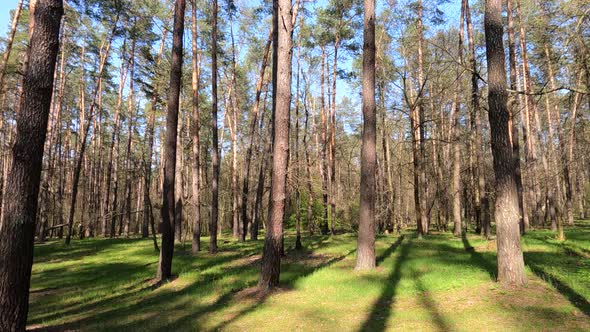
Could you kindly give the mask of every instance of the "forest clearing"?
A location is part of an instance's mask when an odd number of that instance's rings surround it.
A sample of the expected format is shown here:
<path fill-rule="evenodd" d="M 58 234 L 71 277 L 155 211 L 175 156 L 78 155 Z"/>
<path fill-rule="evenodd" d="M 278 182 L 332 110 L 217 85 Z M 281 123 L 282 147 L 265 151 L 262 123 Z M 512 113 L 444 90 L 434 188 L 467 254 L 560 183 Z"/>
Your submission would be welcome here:
<path fill-rule="evenodd" d="M 177 244 L 173 269 L 179 273 L 175 280 L 156 290 L 151 289 L 152 270 L 159 260 L 150 241 L 141 239 L 89 240 L 66 247 L 60 242 L 47 243 L 37 248 L 32 280 L 29 328 L 33 331 L 77 330 L 102 331 L 190 331 L 194 330 L 269 331 L 321 330 L 326 331 L 469 331 L 478 330 L 495 331 L 590 330 L 590 272 L 590 222 L 581 222 L 566 231 L 568 239 L 565 243 L 556 242 L 549 231 L 532 231 L 522 239 L 529 283 L 524 289 L 505 291 L 495 283 L 496 270 L 494 241 L 485 241 L 473 234 L 459 240 L 447 234 L 434 233 L 418 241 L 411 232 L 396 236 L 380 236 L 377 240 L 377 269 L 372 272 L 354 272 L 355 237 L 350 235 L 305 237 L 303 251 L 296 251 L 293 231 L 286 238 L 286 256 L 282 259 L 280 288 L 267 297 L 252 293 L 260 267 L 261 241 L 243 244 L 223 236 L 224 250 L 215 255 L 203 254 L 197 257 L 190 255 L 190 245 Z"/>

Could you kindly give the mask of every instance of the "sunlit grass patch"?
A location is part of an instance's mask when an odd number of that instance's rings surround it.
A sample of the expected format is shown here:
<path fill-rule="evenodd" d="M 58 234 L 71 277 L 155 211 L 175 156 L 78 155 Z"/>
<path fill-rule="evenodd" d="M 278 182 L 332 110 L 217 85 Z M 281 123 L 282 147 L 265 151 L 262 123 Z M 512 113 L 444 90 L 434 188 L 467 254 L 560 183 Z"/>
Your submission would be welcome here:
<path fill-rule="evenodd" d="M 219 254 L 206 253 L 207 239 L 203 239 L 204 251 L 193 256 L 189 246 L 177 245 L 173 267 L 176 279 L 157 288 L 152 286 L 158 258 L 150 239 L 90 239 L 74 241 L 69 248 L 56 241 L 37 246 L 32 280 L 29 325 L 35 330 L 146 331 L 191 331 L 196 330 L 267 331 L 314 330 L 336 331 L 375 330 L 479 330 L 537 330 L 541 329 L 590 330 L 586 307 L 590 293 L 590 261 L 582 255 L 573 254 L 549 232 L 541 230 L 528 233 L 522 240 L 530 283 L 520 290 L 504 290 L 495 283 L 496 256 L 493 241 L 486 241 L 476 234 L 457 239 L 449 234 L 432 234 L 418 240 L 411 232 L 398 236 L 379 236 L 376 243 L 377 270 L 368 272 L 354 272 L 356 240 L 355 234 L 303 237 L 304 250 L 294 251 L 294 236 L 288 235 L 285 242 L 286 254 L 282 261 L 280 289 L 270 294 L 258 295 L 252 292 L 258 280 L 262 241 L 241 243 L 225 237 Z M 573 248 L 586 248 L 590 228 L 568 228 L 566 243 Z"/>

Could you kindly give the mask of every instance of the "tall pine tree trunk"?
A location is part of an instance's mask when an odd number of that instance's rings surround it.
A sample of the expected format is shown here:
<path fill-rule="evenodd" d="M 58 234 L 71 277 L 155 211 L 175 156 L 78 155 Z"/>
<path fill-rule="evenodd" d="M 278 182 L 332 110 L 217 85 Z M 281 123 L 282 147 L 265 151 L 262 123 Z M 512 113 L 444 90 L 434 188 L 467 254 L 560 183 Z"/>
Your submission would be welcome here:
<path fill-rule="evenodd" d="M 6 192 L 11 193 L 11 199 L 4 199 L 0 227 L 0 331 L 24 331 L 26 326 L 29 301 L 29 290 L 33 258 L 34 232 L 42 167 L 43 151 L 45 142 L 52 95 L 54 74 L 59 46 L 59 35 L 61 19 L 63 12 L 63 4 L 61 0 L 36 0 L 31 6 L 35 6 L 31 18 L 35 23 L 31 31 L 28 52 L 29 65 L 24 74 L 23 81 L 23 97 L 20 101 L 20 111 L 17 116 L 17 127 L 12 156 L 12 164 L 8 177 Z"/>
<path fill-rule="evenodd" d="M 171 278 L 172 274 L 172 262 L 174 251 L 175 209 L 175 183 L 176 163 L 179 101 L 181 84 L 183 51 L 183 39 L 185 10 L 186 4 L 185 0 L 176 0 L 175 6 L 172 55 L 169 84 L 170 88 L 168 98 L 168 105 L 166 123 L 166 132 L 164 176 L 161 214 L 162 220 L 161 226 L 162 232 L 162 239 L 159 263 L 156 277 L 160 282 Z"/>
<path fill-rule="evenodd" d="M 212 197 L 211 210 L 211 216 L 209 228 L 210 238 L 209 253 L 217 253 L 217 232 L 218 224 L 219 202 L 219 191 L 218 186 L 220 169 L 219 164 L 219 150 L 217 118 L 218 105 L 217 88 L 217 30 L 218 0 L 213 0 L 212 13 L 212 46 L 211 50 L 212 54 L 212 71 L 211 75 L 212 83 L 212 112 L 211 117 L 212 151 L 212 160 L 213 176 L 211 182 Z"/>
<path fill-rule="evenodd" d="M 458 237 L 462 235 L 463 231 L 463 227 L 461 217 L 461 180 L 460 176 L 461 171 L 460 140 L 460 110 L 461 108 L 459 95 L 459 91 L 461 84 L 456 84 L 454 95 L 454 99 L 450 126 L 451 130 L 453 163 L 452 168 L 452 206 L 454 226 L 453 234 Z M 463 63 L 463 47 L 465 14 L 467 6 L 467 0 L 463 0 L 461 11 L 459 34 L 458 57 L 460 62 Z M 456 71 L 458 82 L 461 82 L 461 72 L 459 68 Z"/>
<path fill-rule="evenodd" d="M 355 269 L 360 270 L 372 269 L 376 267 L 375 250 L 375 197 L 376 186 L 375 182 L 377 161 L 376 154 L 376 115 L 375 92 L 375 59 L 376 55 L 375 34 L 375 0 L 364 0 L 364 18 L 362 96 L 363 124 L 361 155 L 360 207 L 359 226 L 359 232 L 357 242 L 357 257 Z"/>
<path fill-rule="evenodd" d="M 273 85 L 273 92 L 276 96 L 273 106 L 273 154 L 271 186 L 271 198 L 270 213 L 267 223 L 259 287 L 263 291 L 271 289 L 278 285 L 280 272 L 280 259 L 282 247 L 283 231 L 283 221 L 285 210 L 287 183 L 286 184 L 287 175 L 289 148 L 289 129 L 291 94 L 291 77 L 293 18 L 291 0 L 273 0 L 275 30 L 278 34 L 276 65 L 277 71 L 277 78 Z"/>
<path fill-rule="evenodd" d="M 503 41 L 502 10 L 502 0 L 486 0 L 485 7 L 485 33 L 489 91 L 488 99 L 489 109 L 489 118 L 491 133 L 491 142 L 496 180 L 496 193 L 495 218 L 497 230 L 498 266 L 498 280 L 505 286 L 519 286 L 526 283 L 523 256 L 520 245 L 518 193 L 517 194 L 515 165 L 513 159 L 510 138 L 509 113 L 507 109 L 507 95 L 506 76 Z"/>

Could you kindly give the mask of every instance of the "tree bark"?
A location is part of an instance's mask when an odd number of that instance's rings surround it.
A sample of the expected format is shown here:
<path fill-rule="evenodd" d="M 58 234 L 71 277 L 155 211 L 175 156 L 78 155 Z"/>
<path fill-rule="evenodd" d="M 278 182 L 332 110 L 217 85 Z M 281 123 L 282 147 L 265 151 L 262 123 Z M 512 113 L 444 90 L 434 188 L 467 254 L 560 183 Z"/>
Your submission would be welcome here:
<path fill-rule="evenodd" d="M 174 252 L 175 208 L 175 184 L 177 141 L 179 104 L 182 71 L 183 49 L 184 17 L 186 4 L 185 0 L 176 0 L 175 6 L 172 55 L 169 84 L 170 88 L 168 98 L 168 105 L 166 123 L 166 137 L 164 169 L 165 173 L 163 186 L 162 205 L 161 213 L 162 221 L 162 242 L 156 279 L 163 281 L 171 278 L 172 274 L 172 261 Z"/>
<path fill-rule="evenodd" d="M 486 0 L 484 26 L 485 24 L 486 55 L 488 67 L 488 75 L 489 93 L 488 97 L 492 152 L 494 163 L 494 170 L 496 177 L 496 192 L 495 215 L 497 230 L 497 240 L 498 280 L 505 286 L 520 286 L 526 283 L 523 256 L 520 245 L 519 218 L 519 209 L 516 182 L 516 172 L 512 154 L 512 148 L 510 140 L 509 113 L 507 109 L 507 95 L 506 76 L 503 41 L 502 10 L 502 0 Z"/>
<path fill-rule="evenodd" d="M 63 2 L 59 0 L 36 0 L 30 5 L 35 7 L 31 18 L 35 23 L 31 31 L 27 57 L 30 65 L 26 69 L 23 80 L 23 96 L 20 100 L 20 111 L 17 116 L 17 128 L 12 153 L 12 165 L 8 177 L 6 191 L 11 193 L 11 199 L 4 199 L 0 227 L 0 331 L 25 331 L 28 311 L 30 281 L 33 258 L 34 234 L 44 147 L 50 110 L 55 68 L 59 46 L 59 37 L 61 18 L 63 14 Z"/>
<path fill-rule="evenodd" d="M 372 269 L 376 267 L 375 250 L 375 193 L 376 187 L 375 183 L 377 158 L 376 157 L 376 115 L 375 92 L 375 56 L 376 52 L 375 39 L 375 0 L 364 0 L 364 22 L 363 45 L 363 66 L 362 89 L 363 128 L 361 154 L 360 210 L 359 225 L 359 232 L 357 242 L 357 257 L 355 269 L 360 270 Z"/>
<path fill-rule="evenodd" d="M 291 77 L 293 18 L 291 0 L 273 0 L 274 13 L 273 17 L 275 29 L 278 33 L 277 54 L 276 60 L 277 78 L 273 85 L 273 93 L 277 95 L 273 107 L 273 155 L 271 189 L 271 200 L 270 213 L 267 224 L 262 261 L 261 274 L 258 286 L 263 290 L 268 290 L 278 286 L 280 271 L 280 261 L 283 233 L 283 222 L 285 207 L 287 183 L 286 184 L 289 149 L 289 126 L 291 95 Z"/>

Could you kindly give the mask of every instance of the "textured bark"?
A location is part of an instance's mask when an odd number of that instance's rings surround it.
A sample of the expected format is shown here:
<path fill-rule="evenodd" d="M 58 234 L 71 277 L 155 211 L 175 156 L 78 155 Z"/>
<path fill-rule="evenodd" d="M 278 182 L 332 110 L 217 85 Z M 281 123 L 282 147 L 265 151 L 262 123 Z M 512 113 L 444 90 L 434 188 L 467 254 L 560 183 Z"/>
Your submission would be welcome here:
<path fill-rule="evenodd" d="M 169 279 L 172 275 L 172 262 L 174 251 L 175 209 L 175 183 L 178 123 L 179 104 L 182 70 L 183 48 L 184 17 L 186 4 L 185 0 L 176 0 L 175 7 L 173 35 L 172 58 L 170 72 L 167 116 L 166 121 L 166 132 L 164 176 L 161 216 L 162 220 L 162 242 L 159 261 L 156 278 L 161 281 Z"/>
<path fill-rule="evenodd" d="M 274 13 L 273 17 L 275 29 L 278 33 L 277 54 L 276 60 L 277 78 L 273 91 L 276 97 L 273 107 L 273 155 L 271 189 L 271 200 L 270 213 L 267 224 L 263 254 L 260 280 L 258 286 L 263 290 L 272 289 L 278 285 L 280 272 L 280 261 L 283 233 L 283 221 L 285 210 L 287 183 L 286 184 L 287 175 L 289 148 L 289 125 L 291 94 L 291 77 L 293 18 L 291 0 L 273 0 Z"/>
<path fill-rule="evenodd" d="M 29 65 L 26 69 L 23 79 L 23 97 L 20 101 L 15 140 L 12 150 L 12 163 L 7 182 L 6 191 L 11 193 L 11 199 L 4 199 L 0 227 L 0 331 L 25 331 L 27 320 L 30 282 L 33 259 L 34 233 L 44 147 L 50 110 L 55 68 L 59 46 L 59 35 L 61 19 L 63 12 L 63 4 L 61 0 L 36 0 L 30 5 L 35 7 L 32 19 L 35 23 L 31 31 L 28 52 Z"/>
<path fill-rule="evenodd" d="M 360 270 L 372 269 L 376 267 L 375 248 L 375 193 L 376 187 L 375 182 L 377 161 L 376 154 L 376 114 L 375 91 L 375 59 L 376 55 L 375 36 L 375 0 L 364 0 L 363 60 L 362 93 L 363 127 L 361 155 L 360 209 L 359 224 L 359 230 L 357 242 L 357 257 L 355 269 Z"/>
<path fill-rule="evenodd" d="M 487 0 L 485 6 L 485 33 L 489 91 L 488 100 L 492 150 L 496 180 L 496 190 L 495 219 L 497 228 L 498 268 L 498 280 L 505 286 L 519 286 L 526 283 L 523 255 L 520 247 L 519 214 L 518 196 L 517 194 L 515 165 L 513 161 L 512 148 L 510 140 L 509 113 L 507 109 L 507 95 L 506 76 L 503 41 L 502 10 L 502 0 Z"/>
<path fill-rule="evenodd" d="M 212 63 L 212 93 L 212 112 L 211 117 L 212 151 L 212 160 L 213 176 L 211 182 L 212 197 L 211 210 L 211 216 L 209 228 L 210 238 L 209 253 L 217 253 L 217 235 L 219 204 L 219 196 L 218 185 L 220 169 L 219 162 L 219 146 L 218 137 L 217 116 L 218 108 L 217 75 L 217 26 L 218 4 L 218 0 L 213 0 L 212 9 L 212 47 L 211 51 Z"/>

